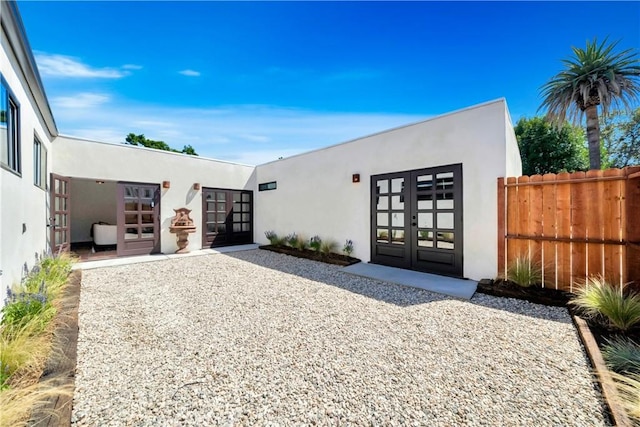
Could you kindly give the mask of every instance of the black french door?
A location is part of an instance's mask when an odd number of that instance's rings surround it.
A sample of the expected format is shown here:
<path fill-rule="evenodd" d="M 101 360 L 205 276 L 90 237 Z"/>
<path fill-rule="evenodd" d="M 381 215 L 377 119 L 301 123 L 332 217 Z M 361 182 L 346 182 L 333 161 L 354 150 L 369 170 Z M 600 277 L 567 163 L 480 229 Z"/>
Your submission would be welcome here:
<path fill-rule="evenodd" d="M 377 175 L 371 177 L 371 210 L 372 214 L 371 235 L 371 262 L 396 267 L 459 277 L 463 277 L 462 168 L 460 164 Z"/>
<path fill-rule="evenodd" d="M 202 204 L 203 208 L 203 248 L 253 243 L 253 191 L 204 188 L 202 194 L 203 200 Z"/>

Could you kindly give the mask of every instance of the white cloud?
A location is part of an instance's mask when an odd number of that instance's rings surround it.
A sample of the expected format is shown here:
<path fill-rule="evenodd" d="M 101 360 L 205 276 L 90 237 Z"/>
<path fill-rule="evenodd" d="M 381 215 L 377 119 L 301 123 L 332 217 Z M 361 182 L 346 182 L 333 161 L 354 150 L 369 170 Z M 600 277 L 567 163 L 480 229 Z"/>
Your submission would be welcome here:
<path fill-rule="evenodd" d="M 181 74 L 185 76 L 193 77 L 197 77 L 201 75 L 201 73 L 197 71 L 189 69 L 187 69 L 185 70 L 179 71 L 179 74 Z"/>
<path fill-rule="evenodd" d="M 323 112 L 259 105 L 226 106 L 208 109 L 150 105 L 123 100 L 103 94 L 85 94 L 54 98 L 53 111 L 61 134 L 120 144 L 128 133 L 144 134 L 147 138 L 164 141 L 171 146 L 179 149 L 188 144 L 193 146 L 198 154 L 205 157 L 248 164 L 259 164 L 326 146 L 343 142 L 402 125 L 425 119 L 425 116 L 376 113 L 355 113 Z"/>
<path fill-rule="evenodd" d="M 92 93 L 86 92 L 88 93 L 79 93 L 72 96 L 62 96 L 51 98 L 53 109 L 55 112 L 58 108 L 63 109 L 78 109 L 82 110 L 95 107 L 108 102 L 110 100 L 110 96 L 106 94 Z"/>
<path fill-rule="evenodd" d="M 97 78 L 116 79 L 124 77 L 131 73 L 115 68 L 94 68 L 82 62 L 77 58 L 61 55 L 38 52 L 34 55 L 41 75 L 48 77 L 62 77 L 85 78 Z"/>
<path fill-rule="evenodd" d="M 134 64 L 126 64 L 121 67 L 122 69 L 131 70 L 138 70 L 143 69 L 143 66 Z"/>

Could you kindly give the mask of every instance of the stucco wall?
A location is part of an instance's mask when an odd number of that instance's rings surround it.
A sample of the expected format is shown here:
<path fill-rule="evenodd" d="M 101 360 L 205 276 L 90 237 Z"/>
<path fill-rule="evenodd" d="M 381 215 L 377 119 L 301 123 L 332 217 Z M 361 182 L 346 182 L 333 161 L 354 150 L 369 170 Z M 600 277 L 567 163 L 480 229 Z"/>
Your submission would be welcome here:
<path fill-rule="evenodd" d="M 353 240 L 355 248 L 354 255 L 367 263 L 370 259 L 370 175 L 459 163 L 463 163 L 464 276 L 473 279 L 495 276 L 497 253 L 496 179 L 508 173 L 519 174 L 520 164 L 512 164 L 513 145 L 507 138 L 506 104 L 504 100 L 498 100 L 425 121 L 312 152 L 258 166 L 256 176 L 258 184 L 277 180 L 277 190 L 256 192 L 256 241 L 266 244 L 265 231 L 273 230 L 280 234 L 287 234 L 294 231 L 307 237 L 318 235 L 323 238 L 334 238 L 342 245 L 347 238 Z M 360 173 L 361 183 L 351 183 L 353 173 Z"/>
<path fill-rule="evenodd" d="M 54 142 L 54 173 L 64 176 L 110 181 L 126 181 L 144 183 L 160 184 L 164 181 L 170 181 L 170 189 L 161 189 L 161 250 L 165 253 L 173 253 L 177 248 L 175 235 L 169 232 L 170 221 L 175 214 L 174 209 L 185 207 L 192 209 L 191 216 L 197 227 L 197 231 L 189 236 L 190 249 L 200 249 L 202 245 L 202 190 L 193 190 L 193 183 L 201 183 L 201 188 L 206 187 L 253 190 L 255 186 L 253 167 L 180 154 L 149 149 L 134 146 L 110 144 L 63 136 L 59 136 Z M 71 206 L 84 202 L 72 192 L 71 197 Z"/>
<path fill-rule="evenodd" d="M 4 304 L 5 294 L 4 289 L 20 281 L 24 264 L 30 269 L 34 264 L 36 255 L 46 251 L 48 247 L 47 211 L 48 207 L 48 192 L 34 185 L 33 142 L 35 134 L 48 151 L 47 165 L 51 168 L 51 142 L 49 133 L 45 129 L 27 86 L 26 80 L 17 63 L 3 30 L 0 53 L 0 72 L 19 104 L 19 134 L 21 149 L 21 176 L 0 168 L 0 269 L 2 273 L 0 277 L 0 307 Z"/>

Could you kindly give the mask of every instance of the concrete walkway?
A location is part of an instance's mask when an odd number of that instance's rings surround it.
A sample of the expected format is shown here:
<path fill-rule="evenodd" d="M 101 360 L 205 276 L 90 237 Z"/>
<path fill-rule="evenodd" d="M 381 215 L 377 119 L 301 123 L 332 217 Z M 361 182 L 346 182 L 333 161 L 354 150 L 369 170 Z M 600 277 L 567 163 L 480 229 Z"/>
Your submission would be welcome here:
<path fill-rule="evenodd" d="M 367 263 L 359 263 L 344 268 L 343 271 L 356 275 L 374 279 L 418 288 L 458 298 L 467 299 L 471 299 L 475 292 L 477 287 L 477 282 L 409 270 Z"/>

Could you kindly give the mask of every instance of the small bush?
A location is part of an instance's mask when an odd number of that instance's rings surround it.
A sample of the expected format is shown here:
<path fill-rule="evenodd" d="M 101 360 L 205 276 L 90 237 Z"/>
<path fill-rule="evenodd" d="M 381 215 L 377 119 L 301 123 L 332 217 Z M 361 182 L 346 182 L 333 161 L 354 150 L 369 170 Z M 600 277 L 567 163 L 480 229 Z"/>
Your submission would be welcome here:
<path fill-rule="evenodd" d="M 43 298 L 40 298 L 40 295 L 24 294 L 20 299 L 9 303 L 2 309 L 2 320 L 0 324 L 12 328 L 19 328 L 30 322 L 34 322 L 34 324 L 39 326 L 38 330 L 44 330 L 55 314 L 55 310 L 53 306 Z"/>
<path fill-rule="evenodd" d="M 309 242 L 309 247 L 313 250 L 317 252 L 319 252 L 322 244 L 322 241 L 320 237 L 316 235 L 317 236 L 312 237 Z"/>
<path fill-rule="evenodd" d="M 320 248 L 320 252 L 325 255 L 327 255 L 336 251 L 338 247 L 338 243 L 332 240 L 327 240 L 322 242 Z"/>
<path fill-rule="evenodd" d="M 347 239 L 344 246 L 343 247 L 343 253 L 348 256 L 349 256 L 352 254 L 354 247 L 353 249 L 353 244 L 352 240 Z"/>
<path fill-rule="evenodd" d="M 265 237 L 269 240 L 270 244 L 276 246 L 280 240 L 280 239 L 274 231 L 270 230 L 265 232 Z"/>
<path fill-rule="evenodd" d="M 541 270 L 539 266 L 531 260 L 530 256 L 518 256 L 509 266 L 507 270 L 507 278 L 511 281 L 523 287 L 527 287 L 540 283 L 542 278 Z"/>
<path fill-rule="evenodd" d="M 295 248 L 295 246 L 298 240 L 298 237 L 296 233 L 295 232 L 286 236 L 284 240 L 285 244 L 290 247 Z"/>
<path fill-rule="evenodd" d="M 619 373 L 633 373 L 640 374 L 640 346 L 631 340 L 626 338 L 619 338 L 619 337 L 609 341 L 603 346 L 602 354 L 607 366 L 612 370 Z"/>
<path fill-rule="evenodd" d="M 584 315 L 596 318 L 604 319 L 609 326 L 624 332 L 629 330 L 640 322 L 640 296 L 634 292 L 626 292 L 626 287 L 614 287 L 609 284 L 601 277 L 593 277 L 588 279 L 586 283 L 578 288 L 575 293 L 575 297 L 571 299 L 570 303 L 578 308 Z"/>

